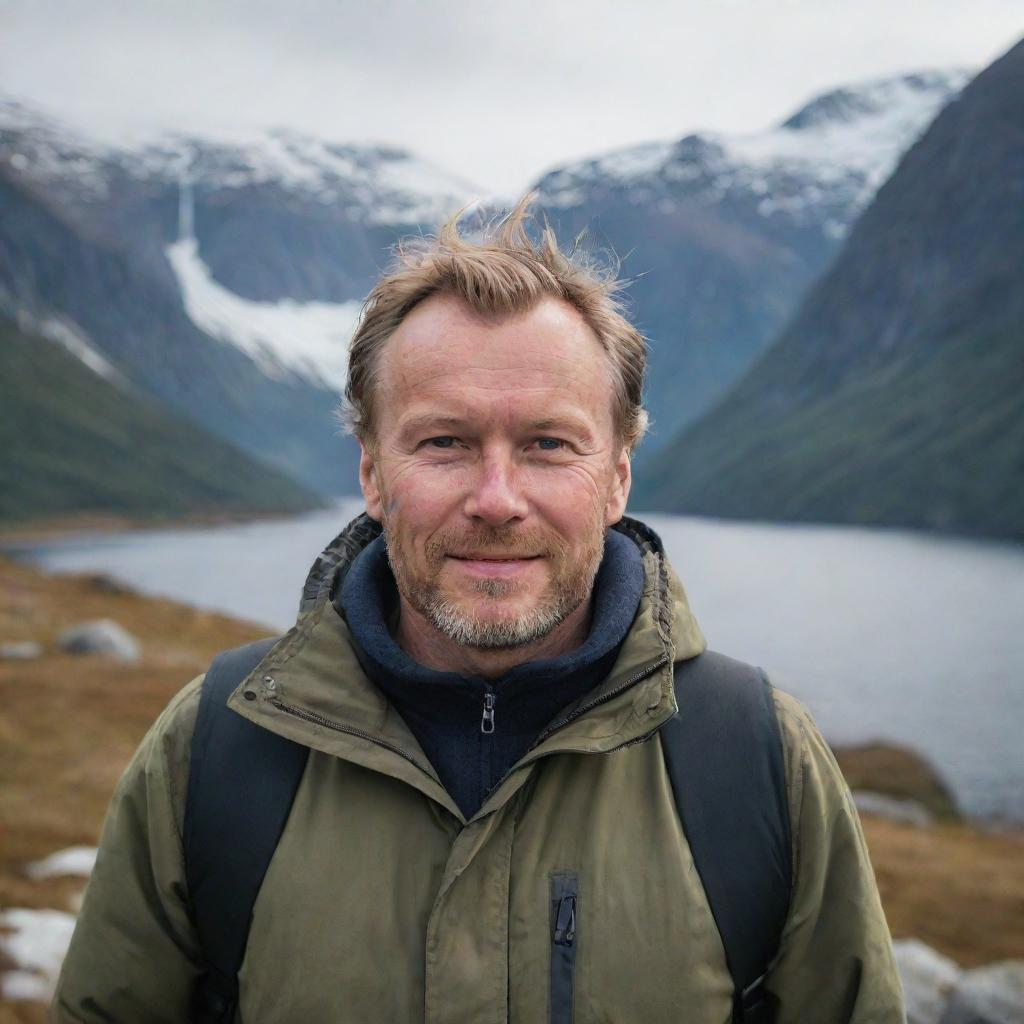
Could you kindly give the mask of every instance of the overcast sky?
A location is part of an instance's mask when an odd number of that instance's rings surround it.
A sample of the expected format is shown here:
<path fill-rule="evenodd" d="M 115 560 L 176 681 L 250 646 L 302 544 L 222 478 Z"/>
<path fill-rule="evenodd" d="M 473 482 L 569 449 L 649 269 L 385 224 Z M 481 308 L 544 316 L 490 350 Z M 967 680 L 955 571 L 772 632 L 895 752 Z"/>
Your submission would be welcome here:
<path fill-rule="evenodd" d="M 839 84 L 899 72 L 950 66 L 983 67 L 1024 35 L 1024 2 L 1017 0 L 551 0 L 274 0 L 0 0 L 0 93 L 29 100 L 105 138 L 169 128 L 237 138 L 265 126 L 284 125 L 341 141 L 381 141 L 400 144 L 500 195 L 518 193 L 543 170 L 572 159 L 634 142 L 677 137 L 699 128 L 744 132 L 774 124 L 815 93 Z"/>

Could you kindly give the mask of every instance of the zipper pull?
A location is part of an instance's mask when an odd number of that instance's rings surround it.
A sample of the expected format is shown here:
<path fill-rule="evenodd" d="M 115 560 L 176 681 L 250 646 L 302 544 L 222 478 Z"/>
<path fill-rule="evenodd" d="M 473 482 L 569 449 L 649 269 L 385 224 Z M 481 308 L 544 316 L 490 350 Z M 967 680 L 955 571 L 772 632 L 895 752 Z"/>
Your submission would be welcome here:
<path fill-rule="evenodd" d="M 496 701 L 496 695 L 490 692 L 485 694 L 481 725 L 481 732 L 485 734 L 490 734 L 494 732 L 495 728 L 495 713 L 494 709 Z"/>
<path fill-rule="evenodd" d="M 576 895 L 566 895 L 560 901 L 556 910 L 553 940 L 554 944 L 564 946 L 572 946 L 574 941 L 576 926 Z"/>

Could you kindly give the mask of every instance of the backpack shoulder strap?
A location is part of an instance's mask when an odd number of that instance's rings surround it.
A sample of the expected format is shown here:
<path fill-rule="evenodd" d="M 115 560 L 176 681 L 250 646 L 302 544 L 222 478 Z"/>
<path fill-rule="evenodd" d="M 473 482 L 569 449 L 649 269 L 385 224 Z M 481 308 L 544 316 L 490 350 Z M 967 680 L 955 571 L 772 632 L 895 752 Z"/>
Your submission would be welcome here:
<path fill-rule="evenodd" d="M 710 651 L 675 666 L 675 686 L 679 713 L 660 730 L 665 761 L 681 822 L 723 943 L 735 990 L 733 1021 L 748 1023 L 772 1020 L 763 986 L 767 966 L 775 955 L 788 912 L 791 890 L 791 838 L 782 743 L 770 684 L 761 670 Z"/>
<path fill-rule="evenodd" d="M 185 871 L 193 918 L 207 962 L 207 971 L 195 992 L 192 1020 L 196 1024 L 232 1020 L 237 997 L 237 974 L 243 959 L 254 903 L 287 819 L 308 755 L 308 749 L 258 726 L 230 710 L 225 703 L 232 692 L 253 671 L 279 638 L 269 638 L 217 655 L 205 676 L 192 744 L 184 828 Z"/>

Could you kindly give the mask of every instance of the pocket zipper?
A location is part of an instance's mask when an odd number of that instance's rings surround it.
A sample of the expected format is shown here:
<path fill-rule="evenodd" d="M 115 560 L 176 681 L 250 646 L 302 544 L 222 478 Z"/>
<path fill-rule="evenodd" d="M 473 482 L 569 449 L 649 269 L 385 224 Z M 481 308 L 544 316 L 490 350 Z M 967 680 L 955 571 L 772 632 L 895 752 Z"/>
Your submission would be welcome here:
<path fill-rule="evenodd" d="M 579 878 L 573 873 L 559 872 L 551 876 L 550 896 L 551 910 L 550 926 L 551 931 L 550 970 L 550 1024 L 571 1024 L 574 1016 L 574 981 L 578 942 Z"/>

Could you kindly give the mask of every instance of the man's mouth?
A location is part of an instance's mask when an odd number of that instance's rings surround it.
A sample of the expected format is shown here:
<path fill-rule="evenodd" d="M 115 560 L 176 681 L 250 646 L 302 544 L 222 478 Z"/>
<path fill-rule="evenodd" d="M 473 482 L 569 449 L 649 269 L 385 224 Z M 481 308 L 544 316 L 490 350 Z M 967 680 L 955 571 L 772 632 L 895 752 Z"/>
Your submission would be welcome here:
<path fill-rule="evenodd" d="M 465 554 L 449 554 L 448 557 L 459 565 L 462 570 L 476 576 L 492 576 L 511 577 L 526 570 L 530 564 L 543 558 L 541 555 L 516 555 L 481 553 L 474 552 Z"/>
<path fill-rule="evenodd" d="M 505 562 L 524 561 L 531 560 L 542 557 L 541 555 L 508 555 L 504 554 L 500 555 L 483 553 L 470 553 L 466 554 L 450 554 L 449 557 L 465 561 L 488 562 Z"/>

